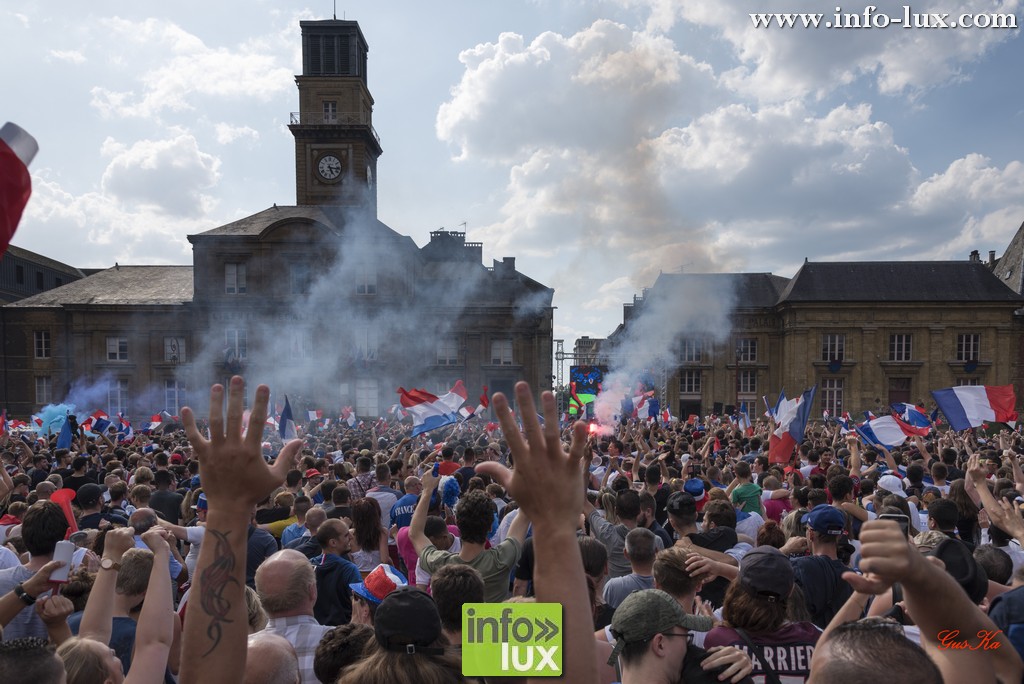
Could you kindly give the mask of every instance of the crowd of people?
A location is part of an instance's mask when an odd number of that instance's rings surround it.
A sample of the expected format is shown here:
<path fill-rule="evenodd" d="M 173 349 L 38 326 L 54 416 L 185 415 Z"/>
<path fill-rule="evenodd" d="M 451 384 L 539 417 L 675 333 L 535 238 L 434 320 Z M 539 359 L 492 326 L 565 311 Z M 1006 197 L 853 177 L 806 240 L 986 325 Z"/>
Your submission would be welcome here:
<path fill-rule="evenodd" d="M 495 394 L 491 408 L 501 429 L 478 423 L 412 438 L 410 424 L 312 426 L 297 439 L 283 443 L 265 429 L 270 389 L 260 385 L 248 399 L 242 377 L 211 388 L 209 417 L 182 410 L 182 428 L 118 443 L 115 434 L 77 434 L 69 450 L 44 440 L 0 436 L 0 682 L 99 684 L 110 682 L 419 683 L 516 681 L 514 677 L 467 677 L 462 674 L 463 606 L 469 603 L 560 603 L 563 681 L 667 684 L 701 682 L 1020 682 L 1024 677 L 1024 498 L 1024 440 L 1018 432 L 954 433 L 940 427 L 891 451 L 864 444 L 835 424 L 812 426 L 786 463 L 769 459 L 770 420 L 744 431 L 714 416 L 690 423 L 627 420 L 612 426 L 560 425 L 553 395 L 542 393 L 539 406 L 526 383 L 516 385 L 514 398 Z"/>

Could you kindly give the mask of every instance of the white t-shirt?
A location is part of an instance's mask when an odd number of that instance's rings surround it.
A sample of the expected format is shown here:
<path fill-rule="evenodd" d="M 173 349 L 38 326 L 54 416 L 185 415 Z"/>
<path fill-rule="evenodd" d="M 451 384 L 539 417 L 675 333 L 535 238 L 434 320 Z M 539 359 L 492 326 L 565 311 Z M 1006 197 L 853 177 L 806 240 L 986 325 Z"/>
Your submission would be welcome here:
<path fill-rule="evenodd" d="M 3 546 L 0 546 L 0 570 L 1 570 L 21 565 L 19 557 L 9 549 Z"/>
<path fill-rule="evenodd" d="M 190 545 L 190 549 L 184 560 L 189 572 L 190 577 L 194 576 L 196 566 L 199 556 L 201 545 L 205 537 L 205 526 L 197 526 L 186 527 L 187 541 Z"/>
<path fill-rule="evenodd" d="M 415 584 L 429 587 L 431 579 L 431 573 L 425 570 L 422 563 L 418 563 L 415 572 Z M 452 553 L 457 554 L 461 551 L 461 541 L 459 537 L 453 535 L 453 545 L 447 550 Z"/>

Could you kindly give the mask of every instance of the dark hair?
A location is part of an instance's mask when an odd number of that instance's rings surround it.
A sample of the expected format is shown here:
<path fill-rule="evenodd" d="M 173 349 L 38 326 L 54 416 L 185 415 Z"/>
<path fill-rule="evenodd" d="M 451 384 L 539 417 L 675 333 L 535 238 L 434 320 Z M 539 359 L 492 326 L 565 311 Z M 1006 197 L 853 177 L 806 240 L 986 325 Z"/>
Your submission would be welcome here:
<path fill-rule="evenodd" d="M 293 469 L 288 471 L 285 482 L 286 486 L 290 488 L 296 487 L 301 481 L 302 477 L 302 472 L 297 469 Z"/>
<path fill-rule="evenodd" d="M 477 490 L 466 493 L 458 502 L 455 509 L 456 523 L 459 528 L 461 541 L 471 543 L 484 544 L 493 524 L 496 507 L 492 500 L 482 491 Z"/>
<path fill-rule="evenodd" d="M 322 682 L 335 682 L 345 668 L 357 662 L 364 653 L 367 644 L 373 640 L 374 634 L 372 627 L 361 624 L 349 623 L 338 626 L 324 634 L 316 649 L 313 665 L 316 678 Z"/>
<path fill-rule="evenodd" d="M 750 478 L 752 473 L 750 465 L 744 461 L 739 461 L 733 466 L 734 473 L 736 477 L 745 479 Z"/>
<path fill-rule="evenodd" d="M 594 537 L 587 536 L 583 536 L 578 538 L 579 545 L 583 561 L 584 569 L 586 575 L 592 578 L 600 578 L 606 569 L 608 558 L 608 554 L 607 547 Z"/>
<path fill-rule="evenodd" d="M 799 508 L 808 508 L 809 504 L 808 499 L 809 499 L 810 487 L 804 486 L 798 486 L 793 491 L 792 495 L 797 501 Z"/>
<path fill-rule="evenodd" d="M 339 485 L 334 488 L 331 495 L 332 504 L 339 505 L 348 503 L 351 499 L 351 493 L 347 486 Z"/>
<path fill-rule="evenodd" d="M 375 476 L 379 483 L 381 481 L 389 480 L 391 476 L 391 467 L 386 463 L 376 465 L 374 472 L 375 472 Z"/>
<path fill-rule="evenodd" d="M 825 489 L 816 487 L 810 489 L 807 494 L 808 508 L 813 508 L 819 505 L 827 504 L 828 495 Z"/>
<path fill-rule="evenodd" d="M 48 501 L 41 501 L 30 506 L 23 519 L 22 526 L 22 535 L 27 551 L 33 556 L 43 556 L 52 555 L 57 542 L 64 539 L 69 526 L 62 509 L 58 504 Z"/>
<path fill-rule="evenodd" d="M 352 505 L 352 518 L 356 540 L 362 550 L 372 552 L 378 548 L 383 533 L 381 525 L 381 511 L 379 503 L 375 498 L 367 496 L 356 500 Z M 383 563 L 387 559 L 381 559 Z"/>
<path fill-rule="evenodd" d="M 756 546 L 771 546 L 775 548 L 780 548 L 786 543 L 786 536 L 784 532 L 776 521 L 769 519 L 759 528 L 756 539 Z"/>
<path fill-rule="evenodd" d="M 691 553 L 680 547 L 674 546 L 657 553 L 654 563 L 652 572 L 656 586 L 674 597 L 682 597 L 695 591 L 702 581 L 702 577 L 698 575 L 691 575 L 686 567 L 686 562 Z"/>
<path fill-rule="evenodd" d="M 171 486 L 173 482 L 173 478 L 170 472 L 165 470 L 159 470 L 154 473 L 154 484 L 158 486 Z"/>
<path fill-rule="evenodd" d="M 721 527 L 736 528 L 736 510 L 730 502 L 722 500 L 710 500 L 703 509 L 705 526 L 709 523 L 714 523 L 716 527 Z"/>
<path fill-rule="evenodd" d="M 948 475 L 948 468 L 944 463 L 938 462 L 932 463 L 930 468 L 933 480 L 945 480 Z"/>
<path fill-rule="evenodd" d="M 1005 551 L 990 544 L 976 546 L 973 555 L 978 564 L 985 570 L 988 579 L 998 584 L 1005 585 L 1009 584 L 1013 571 L 1012 559 Z"/>
<path fill-rule="evenodd" d="M 73 459 L 72 464 L 72 469 L 75 471 L 80 470 L 87 467 L 89 461 L 87 457 L 83 456 L 78 456 Z"/>
<path fill-rule="evenodd" d="M 651 485 L 658 484 L 661 480 L 661 469 L 653 464 L 647 468 L 644 477 L 645 484 Z"/>
<path fill-rule="evenodd" d="M 640 515 L 640 502 L 639 495 L 635 490 L 627 490 L 618 492 L 616 499 L 616 513 L 620 520 L 634 520 Z"/>
<path fill-rule="evenodd" d="M 480 572 L 468 565 L 455 563 L 443 566 L 437 569 L 432 576 L 430 584 L 432 596 L 437 606 L 443 628 L 451 632 L 461 631 L 462 611 L 464 603 L 484 603 L 485 584 Z"/>
<path fill-rule="evenodd" d="M 847 475 L 840 475 L 831 479 L 827 485 L 834 501 L 839 501 L 843 499 L 848 495 L 852 494 L 854 490 L 854 481 Z"/>
<path fill-rule="evenodd" d="M 445 519 L 438 516 L 428 516 L 425 522 L 424 529 L 424 535 L 429 538 L 435 538 L 448 533 L 448 529 Z"/>
<path fill-rule="evenodd" d="M 741 629 L 758 634 L 770 634 L 778 630 L 787 621 L 787 600 L 770 600 L 754 595 L 737 581 L 730 583 L 726 591 L 722 608 L 722 616 L 725 623 L 735 629 Z"/>
<path fill-rule="evenodd" d="M 956 527 L 959 515 L 959 511 L 957 505 L 952 501 L 948 499 L 937 499 L 928 505 L 928 513 L 930 518 L 935 521 L 936 528 L 943 531 L 952 531 Z"/>
<path fill-rule="evenodd" d="M 943 678 L 937 666 L 920 646 L 905 637 L 897 622 L 883 618 L 867 618 L 839 625 L 817 644 L 817 650 L 828 644 L 830 658 L 822 659 L 822 666 L 815 672 L 816 678 L 826 682 L 842 682 L 846 684 L 875 684 L 882 681 L 911 681 L 917 684 L 943 684 Z"/>
<path fill-rule="evenodd" d="M 37 684 L 56 684 L 61 681 L 65 674 L 63 662 L 55 653 L 54 649 L 48 644 L 46 639 L 27 637 L 0 642 L 0 681 L 9 682 L 22 681 Z"/>
<path fill-rule="evenodd" d="M 924 467 L 918 463 L 913 463 L 908 466 L 906 472 L 908 480 L 913 483 L 921 483 L 925 473 Z"/>
<path fill-rule="evenodd" d="M 356 459 L 356 468 L 357 472 L 361 473 L 365 473 L 370 471 L 373 466 L 373 461 L 370 457 L 366 456 L 361 456 Z"/>

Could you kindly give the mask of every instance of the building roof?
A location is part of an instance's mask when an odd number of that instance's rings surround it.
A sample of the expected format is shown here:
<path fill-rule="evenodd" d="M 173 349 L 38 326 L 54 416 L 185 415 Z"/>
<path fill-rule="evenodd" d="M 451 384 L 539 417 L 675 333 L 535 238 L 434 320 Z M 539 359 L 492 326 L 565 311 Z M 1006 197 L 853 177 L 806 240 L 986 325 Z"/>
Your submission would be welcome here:
<path fill-rule="evenodd" d="M 34 307 L 58 307 L 72 305 L 114 306 L 119 305 L 179 305 L 190 302 L 193 296 L 193 268 L 189 266 L 117 266 L 62 286 L 7 305 L 9 307 L 29 308 Z"/>
<path fill-rule="evenodd" d="M 84 277 L 83 272 L 79 269 L 34 252 L 13 245 L 9 245 L 6 250 L 6 254 L 11 256 L 20 258 L 36 264 L 50 268 L 56 271 L 68 274 L 76 278 L 80 278 Z"/>
<path fill-rule="evenodd" d="M 190 239 L 194 237 L 243 236 L 258 237 L 269 227 L 281 221 L 298 219 L 314 221 L 333 228 L 344 229 L 346 222 L 346 215 L 350 210 L 340 207 L 327 207 L 316 205 L 275 205 L 262 211 L 204 232 L 188 236 Z M 402 235 L 385 224 L 372 218 L 368 223 L 371 229 L 383 232 L 391 237 L 406 240 L 415 245 L 411 237 Z"/>
<path fill-rule="evenodd" d="M 779 303 L 810 302 L 988 302 L 1024 303 L 1024 297 L 1006 286 L 984 263 L 968 261 L 907 261 L 900 262 L 805 262 L 780 297 Z"/>
<path fill-rule="evenodd" d="M 717 292 L 728 292 L 730 288 L 735 294 L 736 308 L 769 308 L 774 306 L 790 280 L 770 273 L 719 273 L 709 274 L 687 273 L 679 274 L 661 273 L 655 283 L 652 289 L 683 293 L 692 285 L 698 291 L 705 291 L 709 288 Z"/>
<path fill-rule="evenodd" d="M 1007 247 L 1004 253 L 996 263 L 994 271 L 997 277 L 1010 288 L 1019 293 L 1024 293 L 1024 223 L 1022 223 Z"/>

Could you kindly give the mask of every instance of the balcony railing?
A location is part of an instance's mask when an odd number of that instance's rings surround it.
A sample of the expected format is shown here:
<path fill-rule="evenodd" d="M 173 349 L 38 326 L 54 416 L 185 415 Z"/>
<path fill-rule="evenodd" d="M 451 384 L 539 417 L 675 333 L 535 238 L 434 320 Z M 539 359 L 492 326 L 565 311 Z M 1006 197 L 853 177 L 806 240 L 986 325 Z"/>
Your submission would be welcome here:
<path fill-rule="evenodd" d="M 368 127 L 375 140 L 380 144 L 380 138 L 370 122 L 370 116 L 356 112 L 348 113 L 340 113 L 333 115 L 325 115 L 321 113 L 290 112 L 290 125 L 340 126 L 364 126 Z"/>

